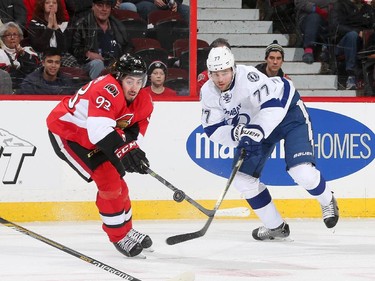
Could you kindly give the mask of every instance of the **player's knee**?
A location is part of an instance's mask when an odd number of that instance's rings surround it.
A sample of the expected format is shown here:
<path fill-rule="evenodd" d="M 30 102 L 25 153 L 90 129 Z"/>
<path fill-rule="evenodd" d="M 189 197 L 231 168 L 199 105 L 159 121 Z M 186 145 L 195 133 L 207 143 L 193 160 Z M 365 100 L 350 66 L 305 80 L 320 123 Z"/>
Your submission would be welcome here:
<path fill-rule="evenodd" d="M 295 182 L 296 183 L 301 186 L 308 190 L 317 187 L 319 184 L 321 176 L 320 175 L 320 171 L 315 168 L 315 166 L 310 163 L 304 163 L 291 168 L 290 168 L 288 172 Z"/>
<path fill-rule="evenodd" d="M 265 188 L 264 184 L 260 184 L 259 178 L 255 178 L 251 176 L 241 172 L 239 172 L 234 179 L 233 183 L 234 187 L 238 190 L 243 198 L 247 199 L 255 197 L 257 195 L 262 192 Z"/>
<path fill-rule="evenodd" d="M 118 198 L 121 194 L 121 187 L 110 190 L 99 190 L 99 195 L 102 199 L 109 200 L 114 200 Z"/>

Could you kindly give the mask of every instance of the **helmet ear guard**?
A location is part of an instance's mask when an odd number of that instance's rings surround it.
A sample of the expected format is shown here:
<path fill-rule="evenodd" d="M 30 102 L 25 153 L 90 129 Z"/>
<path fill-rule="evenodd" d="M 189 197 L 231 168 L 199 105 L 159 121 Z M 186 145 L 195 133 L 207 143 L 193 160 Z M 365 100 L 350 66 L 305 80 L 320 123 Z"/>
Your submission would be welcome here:
<path fill-rule="evenodd" d="M 127 76 L 135 76 L 142 77 L 143 81 L 142 87 L 146 86 L 147 78 L 147 66 L 143 59 L 139 56 L 133 56 L 127 53 L 123 55 L 111 65 L 110 69 L 110 73 L 115 79 L 120 80 L 124 79 Z"/>

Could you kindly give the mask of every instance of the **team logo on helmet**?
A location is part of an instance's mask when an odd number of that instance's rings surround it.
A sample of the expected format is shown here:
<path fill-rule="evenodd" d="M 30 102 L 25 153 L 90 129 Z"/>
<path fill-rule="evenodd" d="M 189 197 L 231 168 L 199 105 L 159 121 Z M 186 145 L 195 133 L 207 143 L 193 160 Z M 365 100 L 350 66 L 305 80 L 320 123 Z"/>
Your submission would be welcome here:
<path fill-rule="evenodd" d="M 112 84 L 108 84 L 104 86 L 104 89 L 110 94 L 114 97 L 116 97 L 119 93 L 119 91 L 117 87 L 115 86 L 117 85 Z"/>
<path fill-rule="evenodd" d="M 257 73 L 253 72 L 249 72 L 247 75 L 248 80 L 251 82 L 255 82 L 259 80 L 259 75 Z"/>

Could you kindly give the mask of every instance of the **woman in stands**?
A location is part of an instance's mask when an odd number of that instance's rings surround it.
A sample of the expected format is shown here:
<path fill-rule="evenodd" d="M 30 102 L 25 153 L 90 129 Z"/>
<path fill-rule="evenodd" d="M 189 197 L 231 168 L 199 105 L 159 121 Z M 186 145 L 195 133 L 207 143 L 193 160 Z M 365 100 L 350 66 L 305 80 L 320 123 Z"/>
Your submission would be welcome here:
<path fill-rule="evenodd" d="M 8 22 L 0 27 L 0 37 L 3 43 L 0 50 L 0 67 L 5 70 L 9 73 L 12 79 L 13 89 L 17 89 L 25 76 L 30 73 L 40 65 L 39 59 L 37 53 L 29 46 L 21 46 L 20 43 L 23 38 L 23 31 L 17 23 L 13 22 Z"/>
<path fill-rule="evenodd" d="M 39 53 L 43 53 L 47 48 L 54 47 L 58 48 L 62 53 L 62 66 L 76 66 L 77 64 L 75 59 L 71 54 L 67 54 L 69 47 L 69 42 L 71 38 L 68 27 L 68 20 L 64 12 L 61 0 L 37 0 L 32 19 L 29 25 L 28 37 L 30 41 L 30 45 Z"/>

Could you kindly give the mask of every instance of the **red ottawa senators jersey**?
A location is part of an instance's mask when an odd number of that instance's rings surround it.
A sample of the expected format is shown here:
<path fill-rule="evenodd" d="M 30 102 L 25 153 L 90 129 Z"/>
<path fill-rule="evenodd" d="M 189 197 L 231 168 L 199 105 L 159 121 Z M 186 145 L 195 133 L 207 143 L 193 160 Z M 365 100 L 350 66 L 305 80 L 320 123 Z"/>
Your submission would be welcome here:
<path fill-rule="evenodd" d="M 88 149 L 95 149 L 95 144 L 101 140 L 115 129 L 117 124 L 121 123 L 121 128 L 130 127 L 136 124 L 139 128 L 139 139 L 145 135 L 153 108 L 152 100 L 150 96 L 147 92 L 141 91 L 131 104 L 127 105 L 122 87 L 118 81 L 111 75 L 107 75 L 99 77 L 82 87 L 74 96 L 64 98 L 52 111 L 47 118 L 47 125 L 49 130 L 53 133 L 58 135 L 62 138 L 75 142 Z"/>

